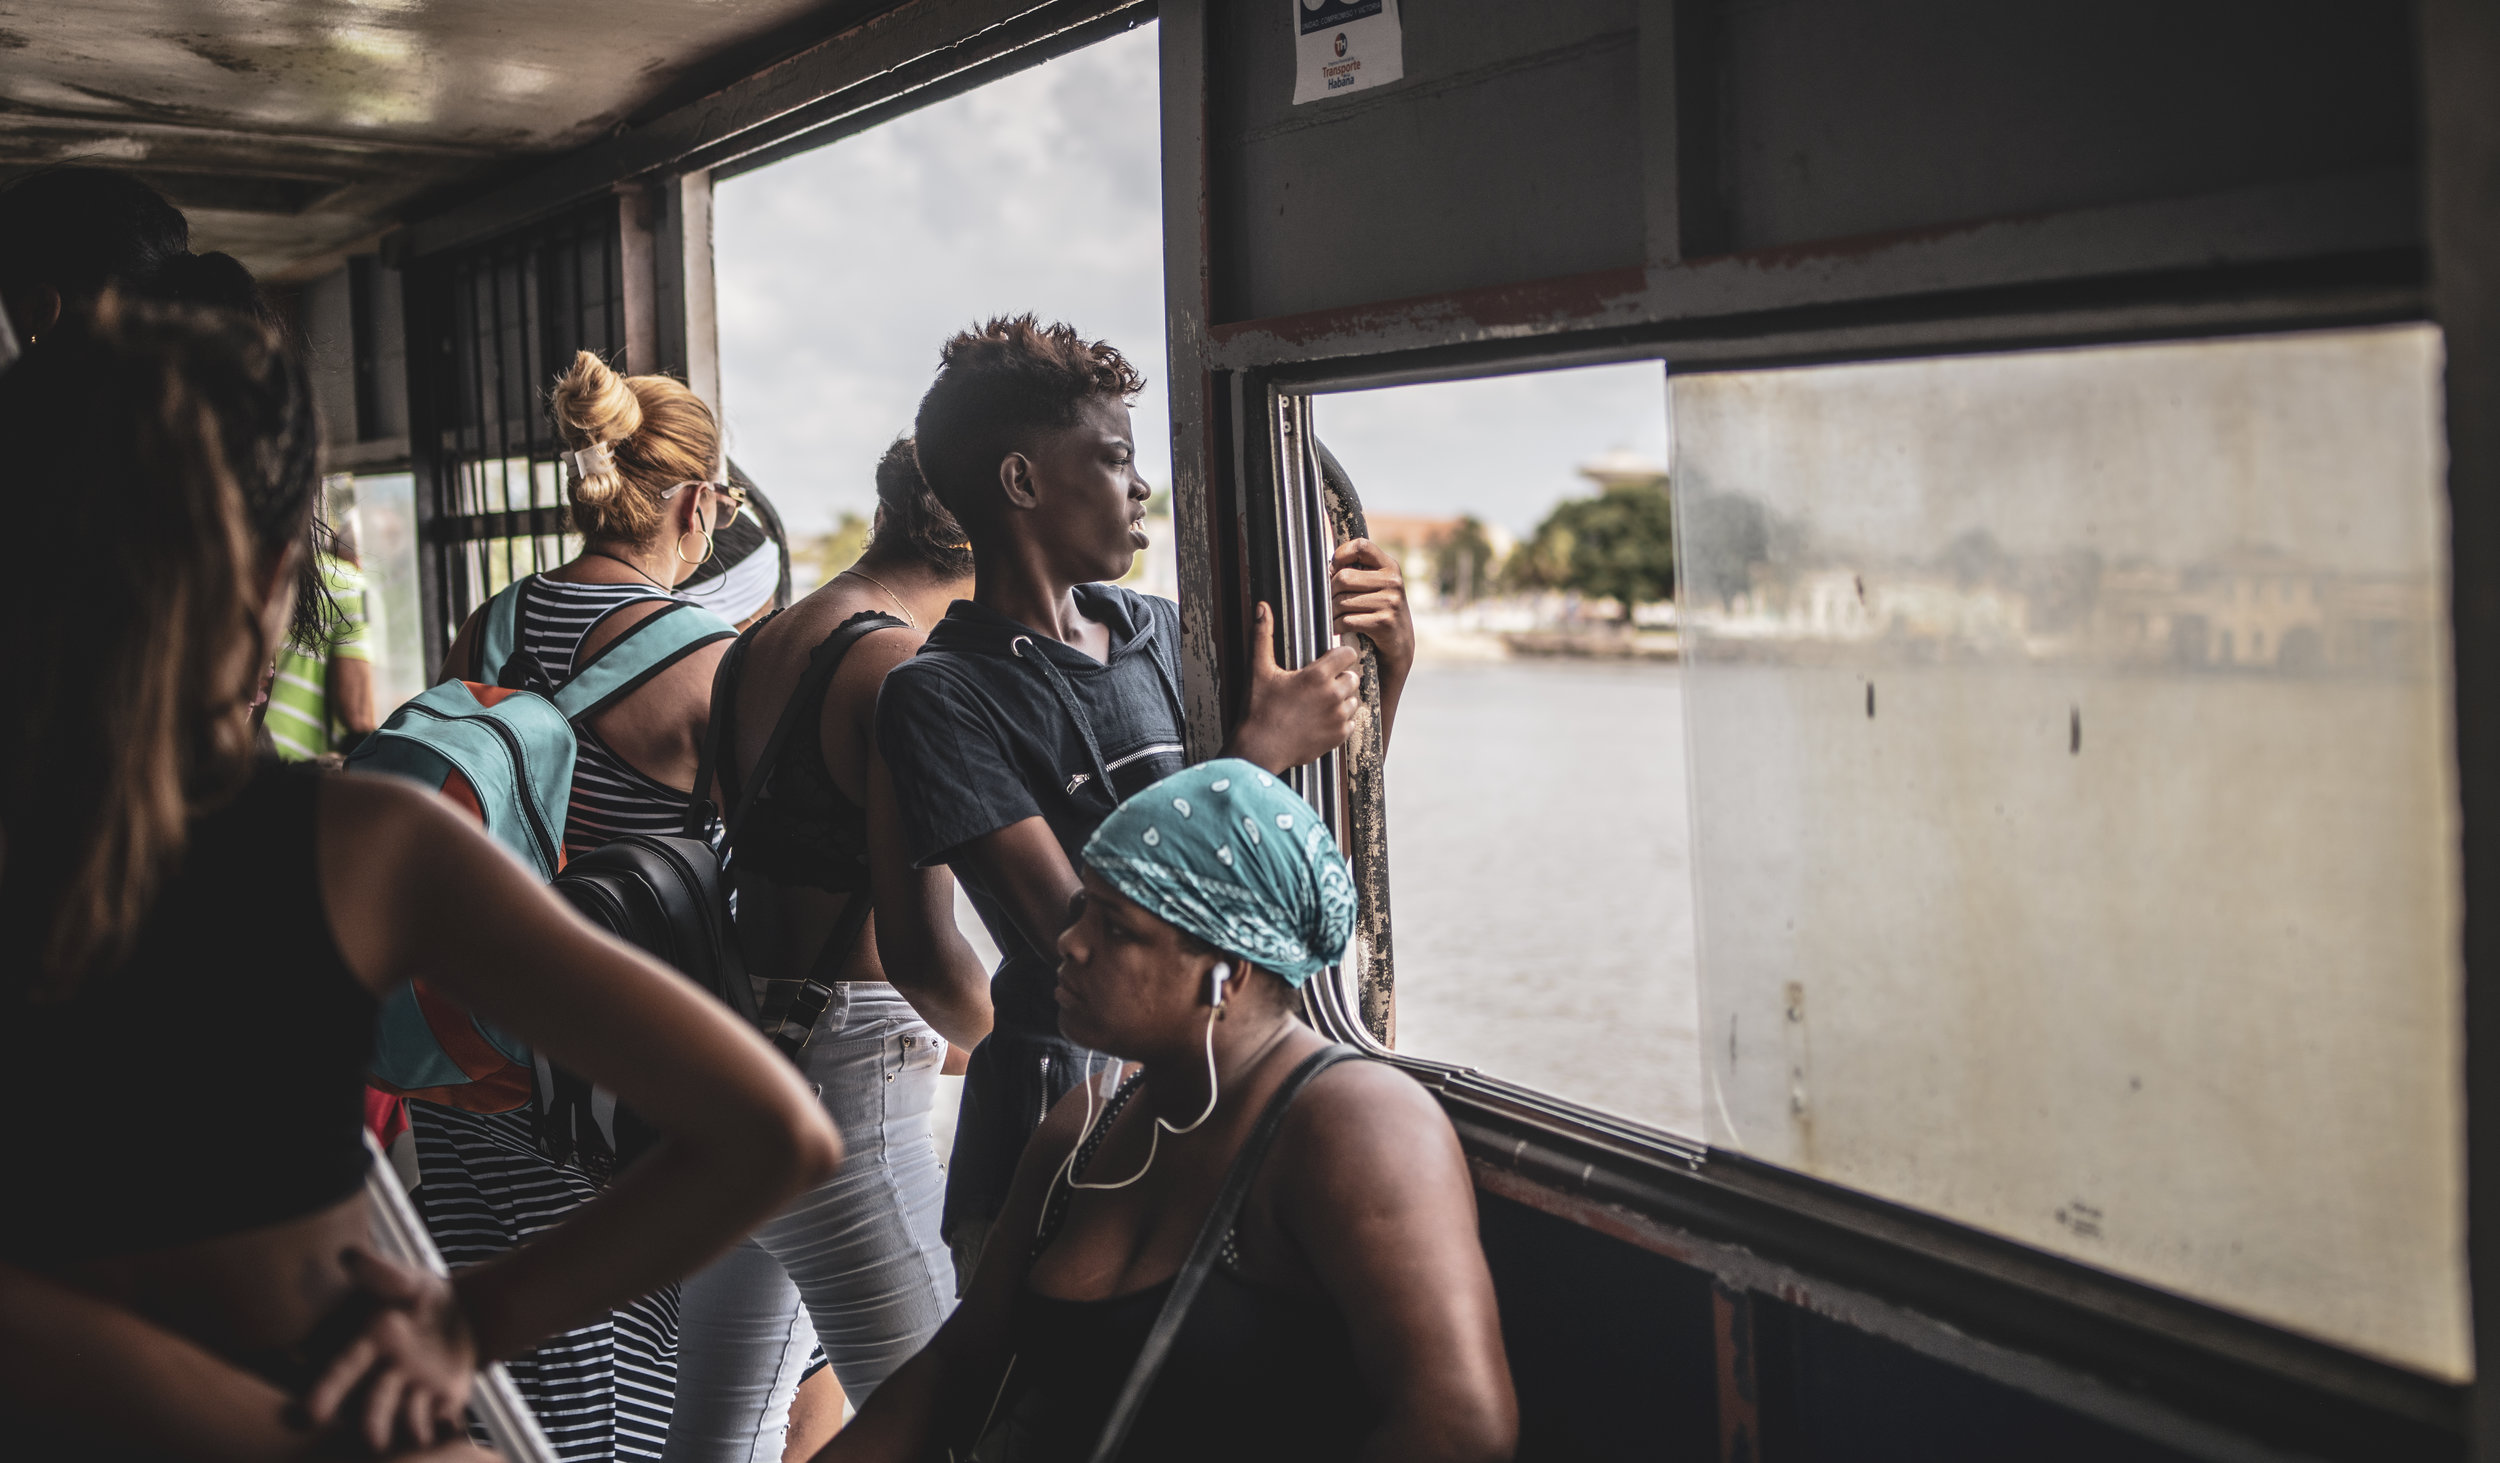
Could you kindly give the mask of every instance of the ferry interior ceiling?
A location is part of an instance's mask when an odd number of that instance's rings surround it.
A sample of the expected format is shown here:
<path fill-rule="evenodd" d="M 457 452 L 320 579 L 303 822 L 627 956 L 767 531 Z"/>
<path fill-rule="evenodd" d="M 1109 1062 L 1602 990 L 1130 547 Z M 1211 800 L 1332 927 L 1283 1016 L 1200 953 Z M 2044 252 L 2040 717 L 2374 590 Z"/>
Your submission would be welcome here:
<path fill-rule="evenodd" d="M 1375 723 L 1290 779 L 1344 846 L 1361 902 L 1352 949 L 1304 989 L 1309 1021 L 1429 1087 L 1464 1143 L 1518 1392 L 1522 1459 L 2500 1459 L 2500 1311 L 2473 1282 L 2500 1254 L 2500 597 L 2500 197 L 2500 13 L 2482 0 L 1904 0 L 1432 0 L 787 0 L 402 6 L 97 0 L 0 16 L 0 174 L 85 162 L 138 176 L 259 277 L 311 360 L 333 488 L 397 617 L 413 691 L 479 603 L 576 552 L 545 384 L 582 348 L 721 404 L 712 185 L 1142 26 L 1157 49 L 1165 342 L 1131 352 L 1170 394 L 1172 516 L 1190 760 L 1217 756 L 1248 695 L 1261 602 L 1289 668 L 1328 650 L 1330 557 L 1364 534 L 1404 561 L 1421 631 L 1392 773 Z"/>

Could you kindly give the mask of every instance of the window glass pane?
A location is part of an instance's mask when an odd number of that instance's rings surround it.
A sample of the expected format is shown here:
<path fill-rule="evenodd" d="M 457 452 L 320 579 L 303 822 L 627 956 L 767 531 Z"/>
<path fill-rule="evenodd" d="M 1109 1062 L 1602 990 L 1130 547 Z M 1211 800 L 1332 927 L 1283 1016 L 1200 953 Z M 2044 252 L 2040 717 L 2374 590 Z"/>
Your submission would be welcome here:
<path fill-rule="evenodd" d="M 376 709 L 383 717 L 426 687 L 428 667 L 424 663 L 422 609 L 419 588 L 413 476 L 405 472 L 354 477 L 348 514 L 367 588 L 368 640 L 373 652 Z"/>
<path fill-rule="evenodd" d="M 1700 1134 L 1682 707 L 1672 597 L 1672 517 L 1666 487 L 1663 371 L 1655 362 L 1323 396 L 1312 420 L 1363 496 L 1373 536 L 1402 564 L 1416 615 L 1420 652 L 1395 723 L 1386 776 L 1398 1049 L 1462 1064 L 1659 1127 Z"/>
<path fill-rule="evenodd" d="M 2470 1371 L 2462 1252 L 2459 901 L 2444 641 L 2439 340 L 2429 327 L 1683 376 L 1672 381 L 1710 1140 L 2446 1376 Z"/>

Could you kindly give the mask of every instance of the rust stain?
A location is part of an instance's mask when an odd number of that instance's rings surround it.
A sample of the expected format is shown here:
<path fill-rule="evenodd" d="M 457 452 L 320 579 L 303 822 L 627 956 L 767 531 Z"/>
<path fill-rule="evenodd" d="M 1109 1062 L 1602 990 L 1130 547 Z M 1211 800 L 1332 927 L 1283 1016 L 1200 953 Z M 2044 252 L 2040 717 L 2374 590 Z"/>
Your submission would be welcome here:
<path fill-rule="evenodd" d="M 1675 1232 L 1617 1206 L 1567 1194 L 1474 1155 L 1469 1161 L 1477 1188 L 1692 1268 L 1708 1271 L 1715 1269 L 1711 1256 Z"/>
<path fill-rule="evenodd" d="M 1266 335 L 1291 344 L 1390 330 L 1423 319 L 1456 320 L 1487 328 L 1516 327 L 1582 319 L 1603 314 L 1617 303 L 1640 296 L 1646 285 L 1645 269 L 1635 266 L 1571 276 L 1491 286 L 1210 326 L 1209 337 L 1220 346 L 1249 335 Z"/>
<path fill-rule="evenodd" d="M 1718 1425 L 1721 1463 L 1758 1463 L 1760 1430 L 1752 1296 L 1714 1283 L 1711 1294 L 1714 1348 L 1717 1379 Z"/>

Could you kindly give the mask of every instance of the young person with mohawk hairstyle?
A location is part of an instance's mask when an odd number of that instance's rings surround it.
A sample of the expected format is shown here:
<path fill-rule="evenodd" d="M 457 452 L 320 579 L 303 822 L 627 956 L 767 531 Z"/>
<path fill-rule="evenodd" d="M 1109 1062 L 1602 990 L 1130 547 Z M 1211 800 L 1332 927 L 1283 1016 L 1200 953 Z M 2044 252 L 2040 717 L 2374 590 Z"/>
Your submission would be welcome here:
<path fill-rule="evenodd" d="M 1113 585 L 1143 548 L 1149 486 L 1138 473 L 1130 404 L 1144 380 L 1115 347 L 1029 315 L 995 320 L 950 339 L 916 417 L 915 440 L 924 480 L 968 534 L 976 566 L 973 597 L 953 603 L 917 655 L 890 671 L 879 699 L 876 731 L 896 810 L 877 857 L 952 867 L 1004 957 L 990 984 L 995 1027 L 972 1055 L 948 1178 L 943 1230 L 962 1281 L 970 1276 L 1027 1141 L 1056 1099 L 1105 1059 L 1059 1034 L 1055 946 L 1080 888 L 1076 862 L 1085 840 L 1122 799 L 1184 766 L 1178 605 Z M 1355 651 L 1339 647 L 1290 672 L 1272 658 L 1272 609 L 1262 603 L 1245 713 L 1223 751 L 1278 773 L 1312 760 L 1348 739 L 1359 698 Z M 1385 725 L 1413 660 L 1413 628 L 1397 567 L 1365 540 L 1340 546 L 1332 580 L 1338 632 L 1368 635 L 1380 651 Z"/>

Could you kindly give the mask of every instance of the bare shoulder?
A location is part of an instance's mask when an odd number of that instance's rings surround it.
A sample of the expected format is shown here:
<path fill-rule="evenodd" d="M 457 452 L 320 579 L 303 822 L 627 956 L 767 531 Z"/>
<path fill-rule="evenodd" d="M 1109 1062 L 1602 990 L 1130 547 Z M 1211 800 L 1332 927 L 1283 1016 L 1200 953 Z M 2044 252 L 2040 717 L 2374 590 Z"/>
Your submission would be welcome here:
<path fill-rule="evenodd" d="M 409 780 L 387 775 L 330 774 L 321 779 L 317 813 L 317 877 L 334 940 L 361 982 L 378 995 L 400 978 L 412 896 L 429 895 L 441 887 L 443 872 L 476 866 L 463 860 L 489 858 L 487 836 L 444 798 Z"/>
<path fill-rule="evenodd" d="M 1343 1185 L 1356 1184 L 1376 1198 L 1383 1184 L 1403 1182 L 1432 1193 L 1452 1182 L 1467 1183 L 1464 1155 L 1447 1116 L 1433 1095 L 1410 1076 L 1386 1062 L 1363 1060 L 1341 1063 L 1316 1077 L 1296 1102 L 1279 1137 L 1279 1152 L 1287 1173 L 1319 1194 L 1338 1192 Z"/>
<path fill-rule="evenodd" d="M 320 817 L 325 837 L 334 831 L 356 847 L 369 840 L 394 839 L 436 825 L 439 820 L 458 820 L 460 815 L 441 797 L 400 776 L 332 773 L 320 776 Z"/>
<path fill-rule="evenodd" d="M 424 858 L 450 846 L 493 845 L 475 821 L 437 793 L 399 776 L 331 773 L 322 777 L 319 804 L 319 836 L 326 850 L 341 856 L 324 858 L 323 867 L 374 872 L 397 867 L 408 857 Z"/>
<path fill-rule="evenodd" d="M 487 607 L 481 603 L 466 619 L 446 652 L 439 679 L 473 678 L 476 655 L 476 642 Z"/>
<path fill-rule="evenodd" d="M 621 637 L 629 630 L 667 609 L 677 601 L 655 597 L 647 599 L 630 601 L 604 614 L 580 642 L 577 663 L 584 661 Z"/>
<path fill-rule="evenodd" d="M 1436 1097 L 1410 1075 L 1386 1061 L 1364 1059 L 1340 1062 L 1315 1078 L 1296 1102 L 1296 1118 L 1331 1131 L 1360 1132 L 1382 1131 L 1412 1136 L 1419 1128 L 1448 1134 L 1451 1127 Z"/>
<path fill-rule="evenodd" d="M 845 661 L 844 674 L 848 674 L 853 663 L 869 668 L 880 679 L 896 665 L 915 656 L 927 638 L 927 630 L 911 626 L 897 625 L 872 630 L 855 642 Z"/>

